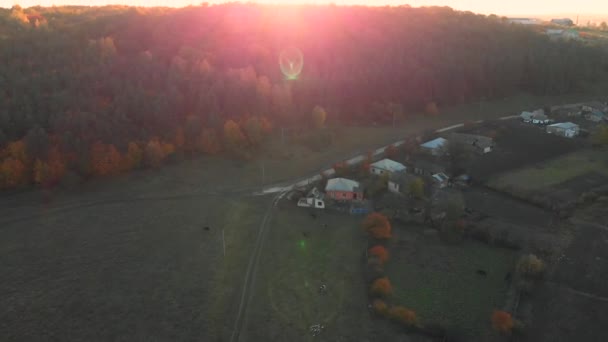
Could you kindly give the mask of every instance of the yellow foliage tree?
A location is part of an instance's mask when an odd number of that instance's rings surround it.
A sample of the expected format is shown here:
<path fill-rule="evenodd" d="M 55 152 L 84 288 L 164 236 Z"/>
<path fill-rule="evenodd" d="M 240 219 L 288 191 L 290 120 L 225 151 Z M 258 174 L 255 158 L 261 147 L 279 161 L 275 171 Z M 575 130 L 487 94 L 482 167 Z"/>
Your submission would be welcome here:
<path fill-rule="evenodd" d="M 327 114 L 325 110 L 325 109 L 320 106 L 315 106 L 312 112 L 312 117 L 313 123 L 316 128 L 322 128 L 324 125 L 326 120 Z"/>

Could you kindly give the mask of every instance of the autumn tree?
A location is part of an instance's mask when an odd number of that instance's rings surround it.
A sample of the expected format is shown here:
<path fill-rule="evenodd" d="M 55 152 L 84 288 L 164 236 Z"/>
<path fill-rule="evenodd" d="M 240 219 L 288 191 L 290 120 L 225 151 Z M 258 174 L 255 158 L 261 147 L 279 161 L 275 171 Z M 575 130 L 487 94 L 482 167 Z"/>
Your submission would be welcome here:
<path fill-rule="evenodd" d="M 220 143 L 215 130 L 208 128 L 203 129 L 199 137 L 198 137 L 196 146 L 198 151 L 207 154 L 217 154 L 220 150 Z"/>
<path fill-rule="evenodd" d="M 492 326 L 495 330 L 503 334 L 510 334 L 514 326 L 514 321 L 511 314 L 507 312 L 499 310 L 495 310 L 493 313 L 491 318 Z"/>
<path fill-rule="evenodd" d="M 383 297 L 387 297 L 391 295 L 393 291 L 392 286 L 389 279 L 386 277 L 376 279 L 371 285 L 370 288 L 370 294 Z"/>
<path fill-rule="evenodd" d="M 381 213 L 373 212 L 367 216 L 363 222 L 363 227 L 366 232 L 372 237 L 376 239 L 387 239 L 391 238 L 391 226 L 389 221 L 387 217 Z"/>
<path fill-rule="evenodd" d="M 107 145 L 100 142 L 95 142 L 90 151 L 91 169 L 94 175 L 105 176 L 116 174 L 121 170 L 121 155 L 113 144 Z"/>
<path fill-rule="evenodd" d="M 224 125 L 224 139 L 226 147 L 230 150 L 234 152 L 238 151 L 245 147 L 246 139 L 240 127 L 236 122 L 232 120 L 227 120 Z"/>
<path fill-rule="evenodd" d="M 391 319 L 399 323 L 403 324 L 407 326 L 413 326 L 417 325 L 418 320 L 415 311 L 406 308 L 401 306 L 396 306 L 391 308 L 390 307 L 388 314 Z"/>
<path fill-rule="evenodd" d="M 176 131 L 174 141 L 176 149 L 181 150 L 184 148 L 186 142 L 184 130 L 181 126 L 176 129 Z"/>
<path fill-rule="evenodd" d="M 247 139 L 252 146 L 258 146 L 262 142 L 263 136 L 262 124 L 260 119 L 256 117 L 249 117 L 246 121 L 244 126 Z"/>
<path fill-rule="evenodd" d="M 147 144 L 144 151 L 144 160 L 146 165 L 150 167 L 156 167 L 160 166 L 163 160 L 164 153 L 160 142 L 156 139 L 151 139 Z"/>
<path fill-rule="evenodd" d="M 426 104 L 425 108 L 425 112 L 430 115 L 435 115 L 439 114 L 439 110 L 437 104 L 434 102 L 430 102 Z"/>
<path fill-rule="evenodd" d="M 374 246 L 368 250 L 368 254 L 373 257 L 376 257 L 381 263 L 385 263 L 388 261 L 389 255 L 389 254 L 385 247 L 380 245 L 375 245 L 377 246 Z"/>
<path fill-rule="evenodd" d="M 541 277 L 544 271 L 545 267 L 545 263 L 534 254 L 530 254 L 521 257 L 518 262 L 516 268 L 517 273 L 525 278 L 536 278 Z"/>
<path fill-rule="evenodd" d="M 408 191 L 410 195 L 411 196 L 420 199 L 424 198 L 424 181 L 419 177 L 415 179 L 409 184 Z"/>
<path fill-rule="evenodd" d="M 391 159 L 396 159 L 398 156 L 398 152 L 399 152 L 397 147 L 391 144 L 387 147 L 385 152 L 387 157 Z"/>
<path fill-rule="evenodd" d="M 321 128 L 324 126 L 327 114 L 324 108 L 320 106 L 316 106 L 313 108 L 312 115 L 312 120 L 315 128 Z"/>
<path fill-rule="evenodd" d="M 388 313 L 388 306 L 385 301 L 384 301 L 380 299 L 374 299 L 372 303 L 372 308 L 376 314 L 383 316 L 386 316 Z"/>
<path fill-rule="evenodd" d="M 26 166 L 22 161 L 13 157 L 10 157 L 3 160 L 0 165 L 0 188 L 12 188 L 23 185 L 27 184 L 28 180 L 28 176 Z"/>
<path fill-rule="evenodd" d="M 127 152 L 123 162 L 124 166 L 123 167 L 124 170 L 132 170 L 141 167 L 144 155 L 142 150 L 137 143 L 133 142 L 129 142 Z"/>

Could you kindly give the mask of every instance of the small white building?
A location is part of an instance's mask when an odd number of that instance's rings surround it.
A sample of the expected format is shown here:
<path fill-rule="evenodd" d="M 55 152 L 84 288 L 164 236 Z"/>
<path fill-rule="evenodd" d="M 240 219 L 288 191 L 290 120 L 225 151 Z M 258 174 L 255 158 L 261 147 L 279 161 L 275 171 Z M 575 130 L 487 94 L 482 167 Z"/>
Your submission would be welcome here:
<path fill-rule="evenodd" d="M 569 138 L 576 137 L 579 133 L 580 129 L 578 125 L 571 122 L 566 122 L 562 123 L 558 123 L 550 125 L 546 128 L 547 133 L 554 134 Z"/>
<path fill-rule="evenodd" d="M 370 173 L 377 175 L 389 174 L 390 175 L 394 173 L 406 170 L 406 166 L 390 159 L 385 158 L 370 165 Z"/>
<path fill-rule="evenodd" d="M 449 184 L 449 178 L 446 174 L 442 173 L 436 173 L 438 174 L 433 174 L 432 177 L 434 184 L 439 188 L 443 188 L 448 186 Z"/>
<path fill-rule="evenodd" d="M 441 137 L 440 137 L 424 143 L 420 145 L 420 148 L 425 151 L 431 154 L 431 155 L 438 156 L 442 155 L 445 151 L 446 144 L 448 140 Z"/>

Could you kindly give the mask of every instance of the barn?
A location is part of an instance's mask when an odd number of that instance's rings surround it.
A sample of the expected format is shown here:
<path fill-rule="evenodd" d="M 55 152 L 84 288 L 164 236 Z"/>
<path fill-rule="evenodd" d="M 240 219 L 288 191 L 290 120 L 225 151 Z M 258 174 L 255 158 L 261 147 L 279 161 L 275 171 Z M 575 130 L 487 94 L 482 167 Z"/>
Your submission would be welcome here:
<path fill-rule="evenodd" d="M 571 122 L 564 122 L 562 123 L 558 123 L 547 126 L 546 131 L 548 133 L 557 135 L 570 138 L 574 137 L 578 135 L 580 131 L 580 129 L 578 125 Z"/>
<path fill-rule="evenodd" d="M 370 165 L 370 174 L 381 175 L 387 174 L 390 175 L 394 173 L 406 170 L 406 166 L 390 159 L 385 158 Z"/>

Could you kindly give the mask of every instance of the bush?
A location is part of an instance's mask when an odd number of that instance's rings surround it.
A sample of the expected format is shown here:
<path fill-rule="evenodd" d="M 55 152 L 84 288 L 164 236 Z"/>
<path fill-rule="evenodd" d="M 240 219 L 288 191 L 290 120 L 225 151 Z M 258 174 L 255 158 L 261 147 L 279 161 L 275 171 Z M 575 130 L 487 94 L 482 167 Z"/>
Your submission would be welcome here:
<path fill-rule="evenodd" d="M 386 277 L 381 277 L 383 278 L 376 279 L 372 284 L 370 288 L 370 294 L 375 295 L 383 297 L 387 297 L 391 295 L 393 291 L 392 286 L 389 279 Z"/>
<path fill-rule="evenodd" d="M 516 269 L 517 273 L 521 276 L 525 278 L 537 278 L 541 277 L 544 271 L 545 267 L 544 262 L 537 257 L 537 256 L 533 254 L 522 256 L 518 262 Z"/>
<path fill-rule="evenodd" d="M 366 232 L 372 237 L 378 239 L 387 239 L 391 238 L 391 226 L 389 221 L 387 217 L 380 213 L 374 212 L 367 216 L 363 223 L 363 227 Z"/>
<path fill-rule="evenodd" d="M 384 301 L 379 299 L 375 299 L 372 304 L 372 308 L 375 313 L 382 316 L 386 316 L 388 313 L 388 306 Z"/>
<path fill-rule="evenodd" d="M 491 319 L 492 323 L 492 327 L 497 331 L 503 334 L 510 334 L 513 328 L 514 324 L 513 318 L 510 313 L 503 311 L 499 310 L 495 310 L 492 315 Z"/>
<path fill-rule="evenodd" d="M 387 262 L 389 257 L 389 254 L 385 247 L 384 247 L 380 245 L 376 245 L 368 250 L 368 254 L 371 256 L 376 257 L 382 264 Z"/>
<path fill-rule="evenodd" d="M 401 306 L 394 306 L 389 311 L 389 317 L 393 320 L 399 323 L 403 324 L 407 326 L 417 326 L 417 317 L 416 313 L 412 310 L 405 308 Z"/>

